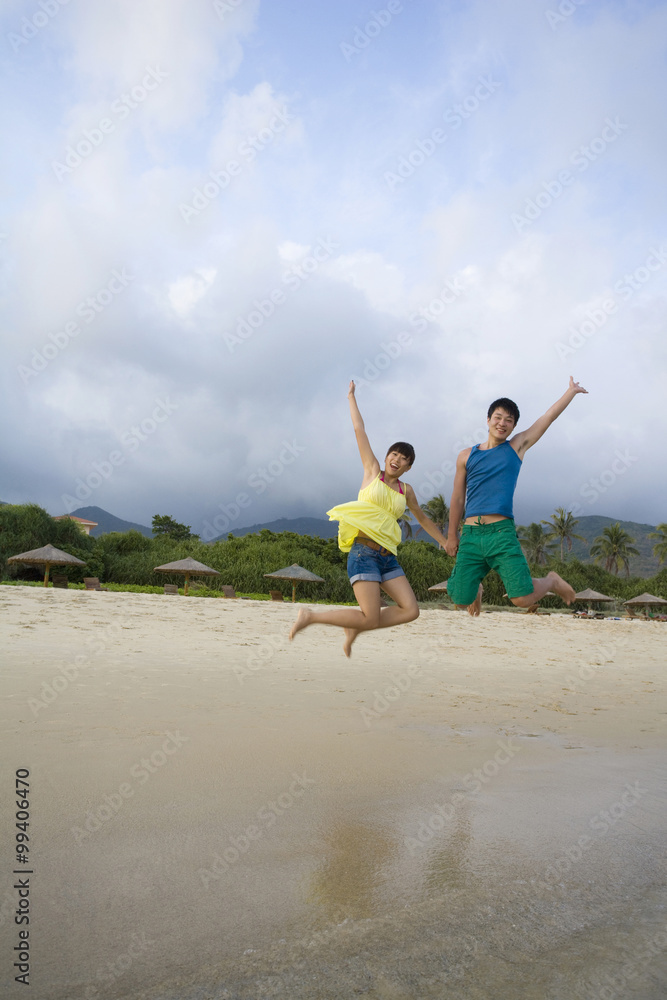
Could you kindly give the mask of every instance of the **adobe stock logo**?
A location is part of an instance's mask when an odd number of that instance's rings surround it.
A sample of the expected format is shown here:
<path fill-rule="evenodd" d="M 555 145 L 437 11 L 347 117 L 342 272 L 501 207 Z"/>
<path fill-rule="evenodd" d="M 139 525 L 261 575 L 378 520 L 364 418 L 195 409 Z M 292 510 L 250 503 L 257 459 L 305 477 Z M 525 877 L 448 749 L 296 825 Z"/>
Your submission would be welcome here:
<path fill-rule="evenodd" d="M 540 189 L 524 203 L 523 214 L 517 212 L 511 213 L 511 220 L 516 232 L 520 234 L 542 216 L 544 212 L 554 204 L 577 179 L 577 174 L 582 174 L 605 153 L 630 126 L 617 116 L 613 118 L 606 118 L 600 134 L 571 152 L 568 162 L 576 169 L 577 173 L 567 168 L 560 170 L 555 178 L 543 180 Z"/>
<path fill-rule="evenodd" d="M 52 360 L 68 347 L 72 340 L 81 333 L 82 326 L 76 319 L 71 319 L 58 330 L 48 334 L 49 341 L 44 342 L 40 349 L 32 348 L 32 356 L 28 364 L 18 366 L 17 371 L 24 385 L 46 368 Z M 75 315 L 87 325 L 91 324 L 135 279 L 135 275 L 127 273 L 124 266 L 120 271 L 114 269 L 105 285 L 97 289 L 94 294 L 86 297 L 75 307 Z"/>
<path fill-rule="evenodd" d="M 400 0 L 389 0 L 387 7 L 377 11 L 372 10 L 369 19 L 362 28 L 356 25 L 352 43 L 341 42 L 339 47 L 346 62 L 350 63 L 354 55 L 358 54 L 368 47 L 373 39 L 377 37 L 391 22 L 396 15 L 402 13 L 404 9 Z"/>
<path fill-rule="evenodd" d="M 398 185 L 404 184 L 436 152 L 439 147 L 448 140 L 448 133 L 442 128 L 436 127 L 429 134 L 418 139 L 412 149 L 399 158 L 395 171 L 386 171 L 382 177 L 391 192 L 395 191 Z M 489 75 L 479 77 L 474 91 L 466 96 L 463 101 L 446 110 L 443 115 L 443 119 L 452 131 L 456 130 L 480 108 L 502 85 Z"/>
<path fill-rule="evenodd" d="M 85 129 L 76 142 L 67 146 L 62 160 L 52 160 L 51 167 L 56 177 L 60 183 L 86 160 L 105 140 L 106 136 L 115 131 L 117 122 L 108 116 L 100 119 L 96 126 L 89 129 Z M 167 78 L 168 74 L 157 67 L 145 66 L 146 72 L 140 83 L 133 86 L 130 92 L 124 92 L 110 105 L 110 110 L 116 117 L 117 121 L 122 121 L 142 104 L 152 92 Z"/>
<path fill-rule="evenodd" d="M 237 158 L 228 160 L 220 169 L 210 171 L 206 180 L 192 190 L 191 202 L 180 203 L 179 209 L 182 219 L 188 224 L 197 217 L 224 191 L 228 188 L 234 178 L 239 176 L 246 165 L 252 163 L 260 152 L 269 147 L 280 135 L 286 131 L 295 120 L 295 116 L 289 113 L 286 107 L 280 108 L 275 107 L 267 125 L 254 134 L 248 134 L 236 148 Z"/>
<path fill-rule="evenodd" d="M 178 409 L 178 404 L 172 402 L 168 396 L 163 399 L 159 397 L 154 400 L 155 404 L 151 414 L 144 417 L 141 421 L 121 433 L 119 438 L 124 450 L 112 449 L 106 459 L 93 461 L 92 466 L 85 479 L 78 477 L 74 484 L 74 496 L 65 493 L 60 496 L 68 514 L 78 507 L 81 501 L 88 499 L 94 490 L 110 479 L 118 467 L 125 464 L 127 455 L 136 452 L 149 437 L 156 432 L 159 426 L 169 419 L 172 413 Z"/>
<path fill-rule="evenodd" d="M 21 33 L 10 32 L 7 37 L 13 50 L 16 54 L 22 46 L 27 44 L 38 34 L 40 30 L 48 25 L 52 19 L 56 17 L 64 5 L 69 4 L 69 0 L 39 0 L 40 9 L 29 18 L 24 16 L 21 22 Z"/>

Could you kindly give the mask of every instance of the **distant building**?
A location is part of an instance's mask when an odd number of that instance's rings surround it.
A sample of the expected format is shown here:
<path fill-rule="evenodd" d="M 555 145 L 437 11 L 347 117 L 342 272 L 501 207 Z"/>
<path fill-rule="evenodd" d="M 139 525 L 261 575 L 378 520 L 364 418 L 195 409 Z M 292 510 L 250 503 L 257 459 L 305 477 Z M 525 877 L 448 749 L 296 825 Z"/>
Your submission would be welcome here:
<path fill-rule="evenodd" d="M 68 519 L 77 523 L 77 524 L 85 534 L 90 535 L 92 529 L 98 525 L 98 523 L 69 514 L 67 515 L 61 515 L 53 517 L 53 520 L 58 521 Z"/>

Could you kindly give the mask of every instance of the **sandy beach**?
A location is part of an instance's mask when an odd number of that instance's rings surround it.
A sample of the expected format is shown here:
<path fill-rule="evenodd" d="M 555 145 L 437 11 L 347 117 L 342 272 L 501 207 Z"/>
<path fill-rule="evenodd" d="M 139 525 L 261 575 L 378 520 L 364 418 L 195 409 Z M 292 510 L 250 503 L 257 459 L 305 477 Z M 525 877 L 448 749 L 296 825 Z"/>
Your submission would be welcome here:
<path fill-rule="evenodd" d="M 2 868 L 0 878 L 3 996 L 57 1000 L 249 1000 L 257 998 L 535 1000 L 631 997 L 653 1000 L 667 996 L 667 899 L 664 856 L 667 624 L 637 621 L 581 621 L 565 615 L 467 614 L 433 609 L 409 625 L 360 636 L 348 661 L 337 628 L 313 627 L 287 641 L 296 605 L 0 586 L 2 669 Z M 17 862 L 15 783 L 17 770 L 29 793 L 29 864 Z M 15 980 L 14 960 L 28 940 L 30 990 Z M 29 914 L 29 926 L 14 923 L 17 907 Z"/>

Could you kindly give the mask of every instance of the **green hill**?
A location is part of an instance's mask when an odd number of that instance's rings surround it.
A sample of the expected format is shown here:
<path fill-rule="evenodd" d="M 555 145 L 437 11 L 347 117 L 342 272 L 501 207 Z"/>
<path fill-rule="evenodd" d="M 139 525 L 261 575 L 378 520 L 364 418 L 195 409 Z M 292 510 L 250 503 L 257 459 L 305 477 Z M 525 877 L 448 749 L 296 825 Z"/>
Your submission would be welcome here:
<path fill-rule="evenodd" d="M 641 554 L 630 558 L 630 576 L 652 577 L 660 568 L 659 561 L 652 553 L 656 540 L 648 537 L 649 533 L 654 531 L 656 526 L 595 515 L 578 517 L 575 532 L 583 536 L 585 541 L 574 540 L 571 553 L 565 551 L 566 559 L 575 558 L 585 563 L 591 563 L 590 550 L 596 537 L 602 534 L 603 529 L 619 520 L 620 526 L 635 540 L 633 544 Z"/>

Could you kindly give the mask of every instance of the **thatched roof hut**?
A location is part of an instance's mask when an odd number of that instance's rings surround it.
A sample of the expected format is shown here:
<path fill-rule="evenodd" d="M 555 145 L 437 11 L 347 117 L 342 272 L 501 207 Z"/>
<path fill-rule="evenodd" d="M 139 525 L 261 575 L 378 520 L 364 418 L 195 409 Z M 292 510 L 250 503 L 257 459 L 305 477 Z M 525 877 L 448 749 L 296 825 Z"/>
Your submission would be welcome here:
<path fill-rule="evenodd" d="M 646 592 L 636 597 L 623 602 L 625 606 L 643 606 L 645 615 L 648 615 L 650 607 L 667 606 L 667 600 L 666 600 Z"/>
<path fill-rule="evenodd" d="M 84 566 L 85 562 L 70 554 L 56 548 L 51 543 L 42 547 L 10 557 L 7 561 L 11 563 L 23 563 L 28 565 L 45 566 L 44 581 L 44 586 L 48 587 L 49 571 L 51 565 L 73 565 Z"/>
<path fill-rule="evenodd" d="M 195 560 L 191 556 L 187 558 L 169 563 L 154 568 L 154 572 L 159 572 L 183 574 L 185 576 L 184 595 L 188 597 L 188 585 L 190 576 L 220 575 L 218 571 Z"/>
<path fill-rule="evenodd" d="M 296 581 L 309 582 L 325 582 L 324 579 L 296 564 L 292 565 L 271 573 L 265 573 L 264 577 L 290 580 L 293 584 L 292 591 L 292 601 L 295 601 Z"/>
<path fill-rule="evenodd" d="M 592 603 L 597 602 L 614 602 L 615 598 L 602 594 L 591 589 L 588 588 L 576 594 L 575 595 L 575 600 L 587 602 L 589 612 L 592 608 Z"/>

